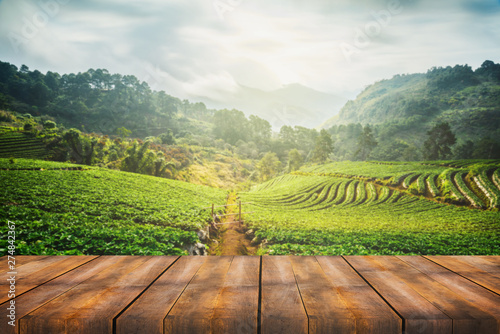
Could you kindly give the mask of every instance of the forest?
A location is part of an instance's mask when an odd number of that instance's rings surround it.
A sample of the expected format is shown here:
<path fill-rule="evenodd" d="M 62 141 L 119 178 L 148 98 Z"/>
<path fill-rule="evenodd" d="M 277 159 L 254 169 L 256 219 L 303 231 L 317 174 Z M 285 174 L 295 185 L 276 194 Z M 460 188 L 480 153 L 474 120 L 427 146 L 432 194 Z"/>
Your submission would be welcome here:
<path fill-rule="evenodd" d="M 500 65 L 486 60 L 475 72 L 468 65 L 431 69 L 425 74 L 399 75 L 367 87 L 355 101 L 349 101 L 335 118 L 320 130 L 286 125 L 274 132 L 268 120 L 233 109 L 213 110 L 201 103 L 178 99 L 162 91 L 153 91 L 146 82 L 141 82 L 133 75 L 110 74 L 106 69 L 90 69 L 83 73 L 60 74 L 50 71 L 44 74 L 25 65 L 19 67 L 0 61 L 0 141 L 16 136 L 38 148 L 39 156 L 54 161 L 66 161 L 195 182 L 210 185 L 224 184 L 229 187 L 240 183 L 266 180 L 283 172 L 293 171 L 306 163 L 322 163 L 328 161 L 365 161 L 369 160 L 406 161 L 449 159 L 500 159 Z M 203 180 L 200 174 L 216 175 L 213 180 Z M 10 158 L 13 152 L 7 149 L 5 155 L 0 149 L 0 156 Z M 220 180 L 230 174 L 228 183 Z"/>

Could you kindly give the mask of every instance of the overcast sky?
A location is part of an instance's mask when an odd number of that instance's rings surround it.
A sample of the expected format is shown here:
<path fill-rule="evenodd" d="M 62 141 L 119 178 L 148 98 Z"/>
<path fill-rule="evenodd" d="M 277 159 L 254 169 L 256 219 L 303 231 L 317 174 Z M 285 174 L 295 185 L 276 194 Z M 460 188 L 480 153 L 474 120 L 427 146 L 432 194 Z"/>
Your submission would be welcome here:
<path fill-rule="evenodd" d="M 153 88 L 181 98 L 196 100 L 197 95 L 221 101 L 240 84 L 269 91 L 287 84 L 297 83 L 325 92 L 351 98 L 366 86 L 399 73 L 425 72 L 429 67 L 464 64 L 477 68 L 486 58 L 500 63 L 500 0 L 272 0 L 153 0 L 131 1 L 109 0 L 0 0 L 0 60 L 19 65 L 25 64 L 44 73 L 49 70 L 64 73 L 84 71 L 90 68 L 107 68 L 111 73 L 132 74 L 149 83 Z"/>

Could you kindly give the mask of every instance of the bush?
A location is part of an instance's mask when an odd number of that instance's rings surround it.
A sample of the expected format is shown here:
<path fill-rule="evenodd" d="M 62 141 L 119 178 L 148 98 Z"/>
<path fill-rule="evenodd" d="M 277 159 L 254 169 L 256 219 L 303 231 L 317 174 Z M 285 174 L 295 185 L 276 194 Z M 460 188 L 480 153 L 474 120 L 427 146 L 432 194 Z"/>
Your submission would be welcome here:
<path fill-rule="evenodd" d="M 52 121 L 48 120 L 43 123 L 44 127 L 44 128 L 49 129 L 55 129 L 56 127 L 56 123 Z"/>
<path fill-rule="evenodd" d="M 10 122 L 12 123 L 16 121 L 16 117 L 11 113 L 3 110 L 0 110 L 0 122 Z"/>

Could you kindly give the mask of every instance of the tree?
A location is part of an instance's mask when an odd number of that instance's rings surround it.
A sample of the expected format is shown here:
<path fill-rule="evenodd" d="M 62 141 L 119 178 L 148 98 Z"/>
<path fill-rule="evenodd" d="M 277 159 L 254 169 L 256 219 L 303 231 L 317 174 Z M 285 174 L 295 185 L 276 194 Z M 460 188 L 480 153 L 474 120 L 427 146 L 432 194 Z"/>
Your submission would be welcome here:
<path fill-rule="evenodd" d="M 424 150 L 423 154 L 425 160 L 435 160 L 446 159 L 451 153 L 451 146 L 455 144 L 456 138 L 451 129 L 449 123 L 443 122 L 436 125 L 430 130 L 427 133 L 428 138 L 424 143 Z"/>
<path fill-rule="evenodd" d="M 454 153 L 454 158 L 457 159 L 472 159 L 475 150 L 474 149 L 474 143 L 470 140 L 468 140 L 464 143 L 462 143 L 455 148 Z"/>
<path fill-rule="evenodd" d="M 370 153 L 377 145 L 378 144 L 374 136 L 373 131 L 369 125 L 366 125 L 363 129 L 363 130 L 361 134 L 358 138 L 358 147 L 355 156 L 359 156 L 360 160 L 365 161 L 368 157 Z"/>
<path fill-rule="evenodd" d="M 70 149 L 70 153 L 72 157 L 78 164 L 83 163 L 87 165 L 91 165 L 94 154 L 94 149 L 97 142 L 95 139 L 91 139 L 82 135 L 80 131 L 76 129 L 72 128 L 65 133 L 63 137 Z"/>
<path fill-rule="evenodd" d="M 489 137 L 485 137 L 478 142 L 474 151 L 473 158 L 480 159 L 500 159 L 500 144 L 494 140 Z"/>
<path fill-rule="evenodd" d="M 248 134 L 249 122 L 242 111 L 234 110 L 225 110 L 219 110 L 215 112 L 213 120 L 214 126 L 214 133 L 216 137 L 222 139 L 226 142 L 234 146 L 238 140 L 248 141 Z"/>
<path fill-rule="evenodd" d="M 145 141 L 140 147 L 137 141 L 134 141 L 133 145 L 127 151 L 127 157 L 123 161 L 121 166 L 121 170 L 130 172 L 150 174 L 151 173 L 146 173 L 148 169 L 152 169 L 155 161 L 157 157 L 153 152 L 148 149 L 149 147 L 150 141 Z"/>
<path fill-rule="evenodd" d="M 254 115 L 250 115 L 249 118 L 249 126 L 252 133 L 252 137 L 257 141 L 262 141 L 270 139 L 271 135 L 271 130 L 272 128 L 269 122 L 259 117 Z"/>
<path fill-rule="evenodd" d="M 267 152 L 261 160 L 257 164 L 257 168 L 260 174 L 261 181 L 266 181 L 279 172 L 281 168 L 281 163 L 277 156 L 274 152 Z"/>
<path fill-rule="evenodd" d="M 299 169 L 303 162 L 303 158 L 299 151 L 296 149 L 294 149 L 289 152 L 288 157 L 288 172 L 292 172 Z"/>
<path fill-rule="evenodd" d="M 125 127 L 121 127 L 117 129 L 116 132 L 120 137 L 125 138 L 129 137 L 131 135 L 132 131 L 125 128 Z"/>
<path fill-rule="evenodd" d="M 330 154 L 333 153 L 333 141 L 329 133 L 324 129 L 322 129 L 318 137 L 316 137 L 314 150 L 313 151 L 313 155 L 312 159 L 316 162 L 323 163 L 327 160 Z"/>
<path fill-rule="evenodd" d="M 160 135 L 159 134 L 160 141 L 161 139 L 162 144 L 168 145 L 172 145 L 175 144 L 175 139 L 171 130 L 169 129 L 164 133 Z"/>

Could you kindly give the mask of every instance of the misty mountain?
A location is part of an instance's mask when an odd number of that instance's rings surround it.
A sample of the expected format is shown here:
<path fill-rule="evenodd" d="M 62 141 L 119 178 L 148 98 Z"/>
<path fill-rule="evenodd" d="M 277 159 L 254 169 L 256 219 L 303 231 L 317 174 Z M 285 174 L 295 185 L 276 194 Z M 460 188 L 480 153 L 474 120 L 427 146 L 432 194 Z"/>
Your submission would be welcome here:
<path fill-rule="evenodd" d="M 244 86 L 240 86 L 235 93 L 227 95 L 225 100 L 221 102 L 211 100 L 205 97 L 196 97 L 196 99 L 203 101 L 209 106 L 215 108 L 235 108 L 244 112 L 247 116 L 251 114 L 256 115 L 270 122 L 274 129 L 278 130 L 284 125 L 297 125 L 310 128 L 316 127 L 333 114 L 337 113 L 347 100 L 347 99 L 340 96 L 324 93 L 299 84 L 291 84 L 270 92 Z"/>
<path fill-rule="evenodd" d="M 413 133 L 424 133 L 434 124 L 447 121 L 462 140 L 474 140 L 480 137 L 489 136 L 493 138 L 500 138 L 500 65 L 490 61 L 485 61 L 482 66 L 475 70 L 466 65 L 461 65 L 433 68 L 424 73 L 404 75 L 396 75 L 392 79 L 379 81 L 368 87 L 358 95 L 356 99 L 348 101 L 342 108 L 340 112 L 322 124 L 322 128 L 358 123 L 362 125 L 370 124 L 392 129 L 385 132 L 388 136 L 393 136 L 403 140 Z"/>

